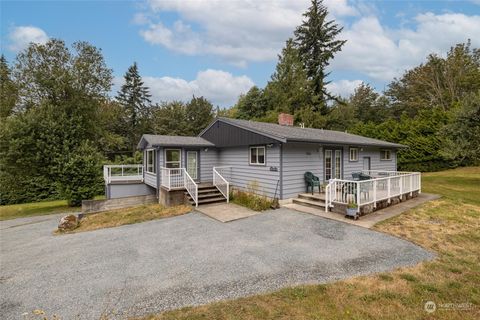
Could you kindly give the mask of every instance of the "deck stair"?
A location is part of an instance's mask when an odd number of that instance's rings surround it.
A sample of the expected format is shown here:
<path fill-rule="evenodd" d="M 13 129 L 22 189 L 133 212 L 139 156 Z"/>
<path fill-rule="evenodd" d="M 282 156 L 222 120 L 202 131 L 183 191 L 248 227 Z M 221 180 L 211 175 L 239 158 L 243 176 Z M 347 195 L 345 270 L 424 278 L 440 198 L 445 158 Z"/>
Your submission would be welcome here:
<path fill-rule="evenodd" d="M 291 201 L 295 204 L 306 206 L 314 208 L 325 211 L 325 193 L 314 193 L 313 195 L 310 193 L 301 193 L 303 194 L 299 194 L 297 198 L 296 198 Z"/>
<path fill-rule="evenodd" d="M 215 203 L 226 202 L 226 198 L 222 194 L 212 183 L 202 183 L 198 185 L 198 205 Z M 195 205 L 195 203 L 188 192 L 185 192 L 185 196 L 186 196 L 190 204 Z"/>

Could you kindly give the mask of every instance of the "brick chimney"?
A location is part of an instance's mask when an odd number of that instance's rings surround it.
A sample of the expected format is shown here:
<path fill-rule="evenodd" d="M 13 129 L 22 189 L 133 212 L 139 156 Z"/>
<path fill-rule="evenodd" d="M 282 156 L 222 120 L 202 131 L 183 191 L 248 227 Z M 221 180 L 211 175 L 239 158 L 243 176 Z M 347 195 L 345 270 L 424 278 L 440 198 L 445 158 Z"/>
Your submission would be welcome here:
<path fill-rule="evenodd" d="M 293 126 L 294 119 L 292 115 L 285 113 L 280 113 L 278 117 L 278 124 L 280 125 L 289 126 Z"/>

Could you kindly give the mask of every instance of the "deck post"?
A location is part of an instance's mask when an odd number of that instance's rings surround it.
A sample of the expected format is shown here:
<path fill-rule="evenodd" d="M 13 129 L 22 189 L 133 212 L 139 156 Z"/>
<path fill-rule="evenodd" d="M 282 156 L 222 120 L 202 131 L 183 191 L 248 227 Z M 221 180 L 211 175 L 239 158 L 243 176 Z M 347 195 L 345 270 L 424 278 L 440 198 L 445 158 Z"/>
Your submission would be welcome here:
<path fill-rule="evenodd" d="M 412 196 L 413 192 L 413 174 L 410 174 L 410 196 Z"/>
<path fill-rule="evenodd" d="M 357 193 L 357 211 L 360 215 L 360 182 L 356 182 L 357 190 L 356 189 Z"/>
<path fill-rule="evenodd" d="M 387 197 L 388 199 L 387 201 L 390 205 L 391 200 L 390 197 L 391 181 L 391 177 L 388 177 L 387 182 L 388 180 L 387 187 Z"/>
<path fill-rule="evenodd" d="M 399 176 L 400 182 L 400 197 L 402 197 L 403 193 L 403 176 L 401 175 Z"/>
<path fill-rule="evenodd" d="M 376 202 L 377 194 L 376 196 L 377 186 L 377 180 L 374 180 L 373 183 L 373 207 L 376 208 Z"/>

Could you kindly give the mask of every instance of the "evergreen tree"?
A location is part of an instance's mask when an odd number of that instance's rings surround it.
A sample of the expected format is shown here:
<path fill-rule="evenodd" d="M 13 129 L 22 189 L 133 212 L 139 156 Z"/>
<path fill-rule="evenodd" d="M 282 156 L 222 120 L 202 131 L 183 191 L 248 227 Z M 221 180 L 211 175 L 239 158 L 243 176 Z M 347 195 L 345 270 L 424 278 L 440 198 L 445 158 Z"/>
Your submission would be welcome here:
<path fill-rule="evenodd" d="M 185 120 L 187 128 L 186 129 L 186 135 L 198 135 L 207 125 L 213 121 L 214 117 L 214 113 L 213 106 L 208 100 L 203 97 L 198 97 L 198 98 L 194 96 L 189 103 L 186 104 L 185 109 Z"/>
<path fill-rule="evenodd" d="M 7 61 L 3 55 L 1 55 L 0 60 L 0 119 L 9 116 L 13 111 L 16 103 L 17 97 L 17 90 L 15 85 L 11 77 L 11 72 L 9 67 Z"/>
<path fill-rule="evenodd" d="M 289 39 L 278 58 L 279 58 L 276 69 L 264 91 L 267 102 L 269 106 L 268 109 L 280 112 L 286 112 L 292 114 L 301 109 L 310 106 L 312 102 L 311 99 L 312 95 L 311 86 L 297 50 L 294 45 L 293 40 Z"/>
<path fill-rule="evenodd" d="M 355 116 L 357 120 L 362 121 L 366 123 L 369 122 L 380 123 L 386 120 L 387 114 L 387 108 L 388 100 L 378 94 L 374 90 L 369 84 L 361 83 L 355 90 L 353 95 L 351 95 L 348 103 L 352 106 L 355 111 Z"/>
<path fill-rule="evenodd" d="M 151 101 L 148 87 L 145 86 L 139 73 L 137 64 L 135 61 L 134 64 L 129 67 L 124 77 L 125 82 L 118 93 L 117 100 L 124 108 L 125 119 L 126 123 L 125 134 L 129 143 L 130 149 L 134 155 L 137 144 L 142 134 L 148 132 L 150 128 L 148 122 Z"/>
<path fill-rule="evenodd" d="M 153 114 L 153 130 L 155 134 L 164 135 L 187 135 L 186 109 L 184 104 L 179 101 L 174 101 L 167 103 L 163 103 L 159 106 L 154 107 Z"/>
<path fill-rule="evenodd" d="M 237 110 L 236 117 L 240 119 L 247 119 L 247 120 L 260 118 L 264 116 L 268 110 L 267 106 L 267 102 L 264 95 L 263 90 L 262 90 L 255 86 L 253 86 L 245 95 L 241 95 L 236 105 Z"/>
<path fill-rule="evenodd" d="M 329 74 L 326 70 L 335 53 L 340 51 L 346 41 L 336 39 L 343 29 L 336 24 L 334 20 L 327 20 L 328 10 L 323 4 L 323 0 L 313 0 L 310 8 L 304 14 L 305 19 L 302 23 L 295 31 L 295 42 L 298 48 L 301 59 L 302 58 L 308 77 L 312 82 L 312 87 L 316 98 L 315 105 L 315 110 L 325 114 L 328 112 L 327 101 L 335 98 L 327 91 L 326 86 L 329 82 L 326 79 Z"/>

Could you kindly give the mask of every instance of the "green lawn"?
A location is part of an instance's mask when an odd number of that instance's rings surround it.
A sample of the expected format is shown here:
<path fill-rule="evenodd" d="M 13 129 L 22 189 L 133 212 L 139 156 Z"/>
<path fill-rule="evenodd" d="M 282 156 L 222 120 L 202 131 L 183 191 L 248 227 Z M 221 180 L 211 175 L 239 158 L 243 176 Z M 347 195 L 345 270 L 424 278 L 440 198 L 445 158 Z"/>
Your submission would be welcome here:
<path fill-rule="evenodd" d="M 82 210 L 80 207 L 69 207 L 66 200 L 57 200 L 53 201 L 49 201 L 19 204 L 12 205 L 0 206 L 0 220 L 5 220 L 18 218 L 50 214 L 66 212 L 73 212 Z"/>
<path fill-rule="evenodd" d="M 414 266 L 378 274 L 358 277 L 323 285 L 296 286 L 271 293 L 176 310 L 148 316 L 142 319 L 286 319 L 455 319 L 462 320 L 480 318 L 480 167 L 470 167 L 423 175 L 423 191 L 443 195 L 441 199 L 426 203 L 403 214 L 376 225 L 375 229 L 409 240 L 437 253 L 437 259 Z M 434 301 L 438 309 L 433 313 L 427 313 L 424 309 L 425 301 Z"/>
<path fill-rule="evenodd" d="M 64 213 L 77 212 L 81 211 L 81 207 L 69 207 L 66 200 L 55 200 L 53 201 L 48 201 L 36 202 L 20 204 L 0 206 L 0 221 L 18 218 L 26 217 L 59 213 Z M 104 196 L 96 196 L 95 199 L 104 199 Z"/>

